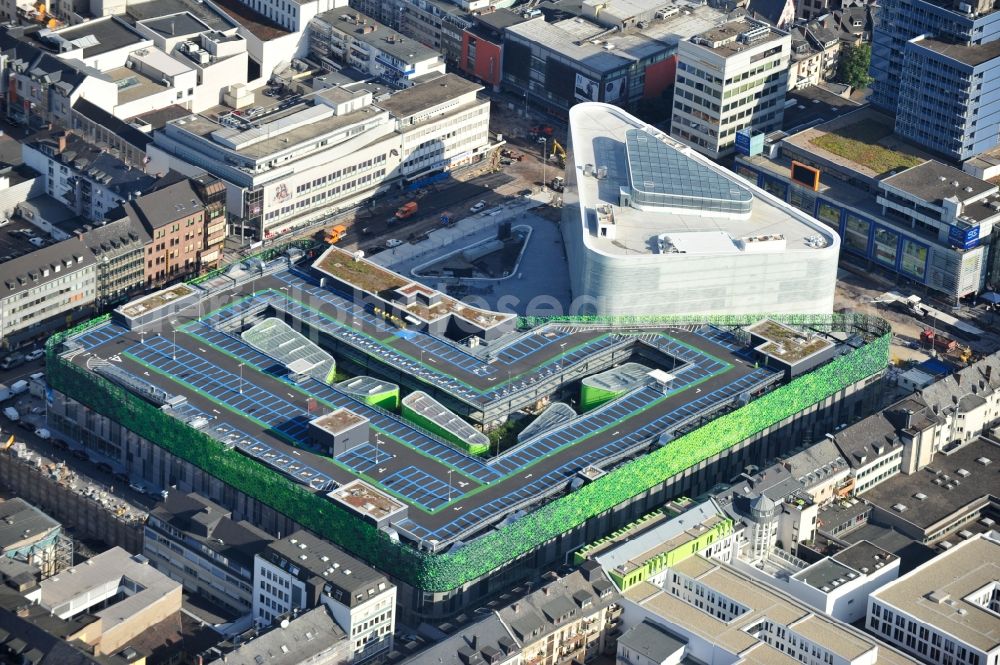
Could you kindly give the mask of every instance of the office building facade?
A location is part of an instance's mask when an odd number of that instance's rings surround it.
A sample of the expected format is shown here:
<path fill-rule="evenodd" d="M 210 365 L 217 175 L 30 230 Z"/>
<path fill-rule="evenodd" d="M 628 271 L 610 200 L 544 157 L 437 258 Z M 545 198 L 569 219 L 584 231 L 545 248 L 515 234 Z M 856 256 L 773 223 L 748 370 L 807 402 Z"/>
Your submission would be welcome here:
<path fill-rule="evenodd" d="M 714 159 L 735 151 L 736 131 L 749 129 L 757 133 L 765 133 L 781 128 L 791 52 L 791 38 L 789 34 L 757 21 L 746 19 L 728 23 L 681 42 L 679 46 L 671 130 L 671 136 Z"/>
<path fill-rule="evenodd" d="M 868 601 L 866 628 L 881 639 L 926 663 L 937 665 L 993 665 L 1000 657 L 1000 640 L 997 635 L 997 611 L 1000 592 L 1000 534 L 991 531 L 984 534 L 979 534 L 936 556 L 928 562 L 871 594 Z"/>
<path fill-rule="evenodd" d="M 871 104 L 897 115 L 896 132 L 952 160 L 963 160 L 999 145 L 996 127 L 997 77 L 995 64 L 1000 36 L 1000 14 L 988 0 L 885 0 L 875 15 L 870 72 L 873 78 Z"/>

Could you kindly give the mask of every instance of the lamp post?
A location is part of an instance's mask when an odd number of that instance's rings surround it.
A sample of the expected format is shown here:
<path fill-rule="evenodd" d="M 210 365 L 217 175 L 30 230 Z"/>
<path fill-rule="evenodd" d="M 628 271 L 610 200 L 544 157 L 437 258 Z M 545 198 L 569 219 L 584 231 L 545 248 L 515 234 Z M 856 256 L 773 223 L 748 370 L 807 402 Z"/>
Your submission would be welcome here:
<path fill-rule="evenodd" d="M 448 502 L 450 502 L 452 497 L 452 471 L 450 468 L 448 471 Z"/>
<path fill-rule="evenodd" d="M 546 176 L 546 171 L 548 155 L 547 150 L 547 137 L 543 137 L 543 151 L 542 158 L 543 162 L 542 181 L 542 188 L 544 192 L 547 189 Z"/>
<path fill-rule="evenodd" d="M 560 344 L 560 371 L 562 371 L 564 367 L 565 353 L 564 348 L 565 350 L 566 342 Z"/>
<path fill-rule="evenodd" d="M 244 364 L 240 362 L 239 367 L 239 392 L 242 396 L 243 392 L 243 372 Z"/>
<path fill-rule="evenodd" d="M 290 315 L 290 295 L 289 291 L 290 287 L 286 286 L 280 288 L 280 290 L 284 291 L 286 299 L 286 314 Z"/>
<path fill-rule="evenodd" d="M 170 322 L 172 329 L 172 360 L 176 361 L 176 320 L 171 320 Z"/>
<path fill-rule="evenodd" d="M 380 437 L 376 433 L 375 440 L 375 464 L 377 465 L 379 464 L 380 456 L 379 457 L 380 450 L 379 445 L 380 447 Z"/>

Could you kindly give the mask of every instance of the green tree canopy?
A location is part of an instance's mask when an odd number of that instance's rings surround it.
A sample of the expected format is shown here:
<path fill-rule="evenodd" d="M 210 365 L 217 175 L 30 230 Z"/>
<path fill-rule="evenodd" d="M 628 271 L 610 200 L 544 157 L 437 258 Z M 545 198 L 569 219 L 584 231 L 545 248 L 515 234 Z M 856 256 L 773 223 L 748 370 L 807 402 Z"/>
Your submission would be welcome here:
<path fill-rule="evenodd" d="M 869 73 L 871 54 L 871 46 L 867 44 L 860 44 L 855 46 L 846 46 L 842 49 L 839 60 L 838 73 L 838 81 L 857 89 L 865 88 L 873 81 Z"/>

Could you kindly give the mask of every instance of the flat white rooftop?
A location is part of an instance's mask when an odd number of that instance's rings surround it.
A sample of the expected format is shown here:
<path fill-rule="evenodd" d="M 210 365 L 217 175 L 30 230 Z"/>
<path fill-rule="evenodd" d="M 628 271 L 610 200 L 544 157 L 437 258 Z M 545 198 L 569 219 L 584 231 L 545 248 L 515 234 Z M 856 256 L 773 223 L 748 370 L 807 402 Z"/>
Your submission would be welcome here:
<path fill-rule="evenodd" d="M 608 255 L 663 254 L 665 259 L 676 254 L 707 255 L 771 252 L 812 252 L 840 241 L 833 232 L 814 220 L 650 126 L 645 125 L 615 107 L 597 102 L 574 105 L 570 112 L 571 142 L 576 173 L 566 180 L 576 182 L 584 225 L 584 242 L 591 250 Z M 632 205 L 621 205 L 623 188 L 632 192 Z M 601 235 L 600 226 L 610 217 L 612 230 L 607 236 Z M 588 163 L 594 174 L 600 172 L 604 178 L 584 173 Z"/>

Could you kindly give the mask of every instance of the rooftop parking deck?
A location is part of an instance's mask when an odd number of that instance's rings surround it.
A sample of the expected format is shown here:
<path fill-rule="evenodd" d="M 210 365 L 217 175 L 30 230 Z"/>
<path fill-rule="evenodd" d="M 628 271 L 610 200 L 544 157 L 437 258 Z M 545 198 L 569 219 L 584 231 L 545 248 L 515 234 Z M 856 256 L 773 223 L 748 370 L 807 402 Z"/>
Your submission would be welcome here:
<path fill-rule="evenodd" d="M 729 333 L 706 327 L 673 328 L 649 326 L 611 330 L 565 324 L 545 326 L 513 335 L 488 349 L 469 349 L 427 333 L 397 328 L 341 293 L 319 286 L 316 276 L 294 268 L 259 277 L 252 283 L 202 303 L 193 301 L 167 318 L 130 330 L 112 321 L 76 337 L 72 362 L 85 369 L 104 362 L 185 400 L 173 413 L 184 418 L 205 418 L 210 435 L 320 493 L 359 479 L 410 507 L 407 517 L 391 524 L 405 539 L 447 542 L 467 537 L 513 512 L 565 491 L 578 470 L 590 466 L 607 468 L 641 450 L 664 430 L 679 427 L 738 402 L 743 393 L 756 394 L 781 380 L 777 372 L 755 366 Z M 466 453 L 395 413 L 371 405 L 316 378 L 294 376 L 274 358 L 246 344 L 239 332 L 268 317 L 285 318 L 294 328 L 314 330 L 313 340 L 334 355 L 368 359 L 367 373 L 431 390 L 469 408 L 514 410 L 522 397 L 532 401 L 539 386 L 551 394 L 570 377 L 584 375 L 600 356 L 639 347 L 675 358 L 676 378 L 668 390 L 643 385 L 617 399 L 526 440 L 499 456 L 482 458 Z M 371 421 L 370 440 L 331 459 L 309 443 L 308 421 L 342 407 Z"/>

